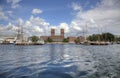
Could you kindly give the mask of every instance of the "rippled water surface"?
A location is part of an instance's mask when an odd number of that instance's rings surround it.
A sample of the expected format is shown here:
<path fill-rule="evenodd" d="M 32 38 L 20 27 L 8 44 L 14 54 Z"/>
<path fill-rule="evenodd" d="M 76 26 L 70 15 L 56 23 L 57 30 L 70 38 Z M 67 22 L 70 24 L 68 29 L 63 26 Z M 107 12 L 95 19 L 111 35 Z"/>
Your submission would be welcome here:
<path fill-rule="evenodd" d="M 0 78 L 120 78 L 120 45 L 116 45 L 98 46 L 87 46 L 83 45 L 65 44 L 66 45 L 58 44 L 44 44 L 46 45 L 27 46 L 6 45 L 0 45 Z"/>

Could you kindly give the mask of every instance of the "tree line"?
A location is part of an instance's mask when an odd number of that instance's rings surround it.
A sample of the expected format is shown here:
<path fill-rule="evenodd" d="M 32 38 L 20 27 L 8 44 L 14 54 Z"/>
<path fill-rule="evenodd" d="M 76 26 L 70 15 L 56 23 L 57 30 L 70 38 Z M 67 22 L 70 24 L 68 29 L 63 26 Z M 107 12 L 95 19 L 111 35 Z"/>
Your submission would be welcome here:
<path fill-rule="evenodd" d="M 104 33 L 100 34 L 96 34 L 90 35 L 87 39 L 90 41 L 111 41 L 109 42 L 114 41 L 115 41 L 115 36 L 113 34 L 109 33 Z"/>
<path fill-rule="evenodd" d="M 117 37 L 113 34 L 108 32 L 106 33 L 98 34 L 94 34 L 87 37 L 87 40 L 90 41 L 103 41 L 116 42 L 120 42 L 120 37 Z M 31 38 L 32 42 L 36 42 L 40 39 L 36 36 L 32 36 Z M 50 38 L 49 38 L 44 42 L 52 42 L 54 41 Z M 69 42 L 68 38 L 65 38 L 61 41 L 64 42 Z M 80 38 L 76 38 L 75 43 L 79 43 L 80 42 Z"/>

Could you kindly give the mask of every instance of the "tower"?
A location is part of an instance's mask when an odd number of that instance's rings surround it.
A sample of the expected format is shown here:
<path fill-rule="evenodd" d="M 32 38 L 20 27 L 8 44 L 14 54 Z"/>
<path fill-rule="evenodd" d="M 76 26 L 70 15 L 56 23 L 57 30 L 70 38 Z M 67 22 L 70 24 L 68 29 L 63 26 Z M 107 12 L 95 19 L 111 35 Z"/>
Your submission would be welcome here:
<path fill-rule="evenodd" d="M 51 36 L 55 36 L 55 29 L 51 29 Z"/>
<path fill-rule="evenodd" d="M 64 29 L 61 29 L 61 36 L 65 37 L 64 36 Z"/>

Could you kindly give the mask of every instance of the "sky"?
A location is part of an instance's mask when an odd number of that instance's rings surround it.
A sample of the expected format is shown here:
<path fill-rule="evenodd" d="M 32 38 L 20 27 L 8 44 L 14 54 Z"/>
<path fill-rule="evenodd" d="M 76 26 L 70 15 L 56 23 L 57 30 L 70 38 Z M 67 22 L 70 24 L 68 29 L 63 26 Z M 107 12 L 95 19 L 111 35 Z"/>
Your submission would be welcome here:
<path fill-rule="evenodd" d="M 62 27 L 65 31 L 65 35 L 68 36 L 80 36 L 84 33 L 82 32 L 86 32 L 87 36 L 89 34 L 95 34 L 104 32 L 108 32 L 112 33 L 116 35 L 120 35 L 120 0 L 58 0 L 60 1 L 56 0 L 0 0 L 0 36 L 15 36 L 17 33 L 18 29 L 18 25 L 24 26 L 23 27 L 23 31 L 25 36 L 30 36 L 35 35 L 39 36 L 44 35 L 50 35 L 50 30 L 51 28 L 55 28 L 56 32 L 56 34 L 59 34 L 59 31 Z"/>

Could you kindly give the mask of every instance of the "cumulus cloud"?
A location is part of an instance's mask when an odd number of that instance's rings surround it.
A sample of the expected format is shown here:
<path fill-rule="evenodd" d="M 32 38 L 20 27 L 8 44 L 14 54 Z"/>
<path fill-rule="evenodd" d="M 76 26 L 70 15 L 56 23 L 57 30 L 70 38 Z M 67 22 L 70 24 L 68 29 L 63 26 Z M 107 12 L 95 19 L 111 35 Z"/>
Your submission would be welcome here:
<path fill-rule="evenodd" d="M 80 24 L 76 21 L 72 21 L 71 24 L 72 28 L 76 30 L 81 31 L 82 30 L 80 26 L 79 27 Z"/>
<path fill-rule="evenodd" d="M 32 14 L 41 14 L 43 11 L 39 9 L 33 9 L 32 12 Z"/>
<path fill-rule="evenodd" d="M 17 33 L 18 27 L 17 27 L 13 24 L 12 23 L 8 23 L 8 25 L 7 26 L 1 25 L 0 26 L 0 36 L 14 36 L 15 37 Z"/>
<path fill-rule="evenodd" d="M 120 26 L 119 20 L 120 22 L 120 7 L 119 9 L 120 5 L 120 1 L 118 0 L 108 0 L 110 1 L 106 0 L 102 0 L 100 3 L 97 3 L 99 4 L 95 7 L 86 11 L 81 11 L 77 12 L 76 16 L 75 17 L 72 22 L 76 23 L 77 26 L 78 26 L 77 24 L 79 24 L 79 27 L 82 27 L 82 24 L 83 22 L 88 24 L 89 32 L 92 33 L 93 33 L 91 27 L 98 27 L 98 28 L 100 27 L 104 30 L 100 32 L 106 32 L 104 31 L 109 32 L 116 34 L 119 34 L 120 32 L 119 33 L 120 29 L 118 32 L 118 28 L 119 30 L 120 28 L 119 24 Z M 76 21 L 82 22 L 80 24 Z M 77 29 L 79 28 L 74 27 Z M 105 29 L 106 27 L 106 31 Z"/>
<path fill-rule="evenodd" d="M 7 20 L 8 18 L 2 8 L 0 8 L 0 19 L 3 20 Z"/>
<path fill-rule="evenodd" d="M 17 24 L 8 23 L 8 25 L 4 26 L 5 25 L 0 25 L 0 30 L 1 34 L 0 35 L 2 34 L 6 34 L 7 36 L 8 32 L 11 36 L 12 34 L 16 35 L 18 31 L 19 26 L 22 26 L 23 28 L 23 32 L 25 36 L 30 36 L 35 35 L 39 36 L 42 35 L 46 35 L 46 30 L 48 33 L 49 27 L 49 23 L 48 23 L 43 19 L 39 17 L 36 17 L 32 16 L 26 21 L 22 21 L 24 20 L 20 18 L 17 20 Z"/>
<path fill-rule="evenodd" d="M 23 24 L 25 33 L 28 35 L 36 35 L 40 36 L 41 35 L 45 35 L 46 33 L 47 30 L 48 32 L 49 26 L 51 24 L 48 23 L 43 19 L 39 17 L 30 16 L 30 18 Z"/>
<path fill-rule="evenodd" d="M 49 35 L 51 27 L 56 29 L 56 32 L 60 32 L 59 31 L 62 27 L 65 31 L 65 35 L 66 34 L 69 36 L 76 36 L 74 35 L 80 36 L 85 28 L 86 24 L 87 26 L 88 34 L 98 33 L 100 31 L 98 31 L 100 28 L 101 32 L 110 32 L 114 34 L 119 34 L 120 32 L 120 1 L 118 0 L 101 0 L 101 2 L 97 3 L 98 4 L 94 7 L 83 11 L 84 7 L 77 3 L 73 3 L 72 6 L 73 10 L 75 11 L 75 15 L 71 22 L 68 24 L 64 22 L 61 23 L 55 26 L 50 24 L 51 23 L 46 22 L 45 19 L 40 18 L 42 17 L 38 17 L 30 16 L 27 20 L 23 22 L 23 20 L 21 19 L 18 20 L 22 22 L 20 24 L 23 26 L 25 35 L 30 35 L 28 36 L 35 35 L 39 35 L 37 36 L 44 35 Z M 4 30 L 14 31 L 17 30 L 17 25 L 15 25 L 11 23 L 10 23 L 6 26 L 0 25 L 0 29 L 1 31 Z M 33 9 L 32 14 L 39 14 L 43 12 L 39 9 Z M 7 18 L 3 12 L 2 14 L 0 10 L 0 16 L 1 19 L 3 19 Z M 18 3 L 22 0 L 18 0 L 14 3 Z M 15 1 L 13 0 L 7 0 L 10 2 Z M 5 17 L 4 18 L 1 18 L 1 17 Z"/>
<path fill-rule="evenodd" d="M 69 27 L 67 23 L 62 23 L 59 25 L 60 29 L 64 29 L 65 31 L 65 33 L 69 33 L 70 31 Z"/>
<path fill-rule="evenodd" d="M 18 23 L 19 25 L 23 25 L 23 21 L 20 17 L 18 20 Z"/>
<path fill-rule="evenodd" d="M 15 8 L 20 7 L 19 2 L 21 2 L 21 0 L 7 0 L 7 3 L 11 3 L 11 8 Z"/>
<path fill-rule="evenodd" d="M 4 12 L 0 11 L 0 19 L 5 20 L 9 19 L 8 18 L 5 14 Z"/>

